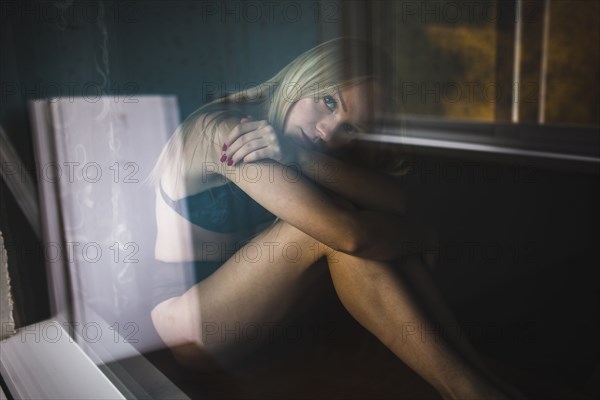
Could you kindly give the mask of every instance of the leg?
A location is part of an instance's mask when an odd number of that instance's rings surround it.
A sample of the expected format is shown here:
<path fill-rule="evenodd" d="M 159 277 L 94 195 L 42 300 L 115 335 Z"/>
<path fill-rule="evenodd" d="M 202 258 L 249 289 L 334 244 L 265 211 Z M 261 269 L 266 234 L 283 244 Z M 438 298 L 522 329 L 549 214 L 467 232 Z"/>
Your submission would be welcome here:
<path fill-rule="evenodd" d="M 176 357 L 182 362 L 189 365 L 205 364 L 212 365 L 211 358 L 222 364 L 231 362 L 245 350 L 250 351 L 253 342 L 240 340 L 240 334 L 246 327 L 270 329 L 292 310 L 298 301 L 304 303 L 314 301 L 315 293 L 308 288 L 320 276 L 324 279 L 327 273 L 324 262 L 319 265 L 313 264 L 333 251 L 285 222 L 279 222 L 255 238 L 221 266 L 217 271 L 179 297 L 171 298 L 156 306 L 152 312 L 152 319 L 159 334 L 165 343 L 172 348 Z"/>
<path fill-rule="evenodd" d="M 400 263 L 400 270 L 410 285 L 413 290 L 414 295 L 419 298 L 419 302 L 425 307 L 429 316 L 442 327 L 442 335 L 444 334 L 443 327 L 447 330 L 445 337 L 468 361 L 491 381 L 515 398 L 520 399 L 526 398 L 520 391 L 505 382 L 488 368 L 479 356 L 476 351 L 461 332 L 460 325 L 454 316 L 452 311 L 442 297 L 439 291 L 435 285 L 430 270 L 425 264 L 420 256 L 412 256 Z M 451 329 L 459 330 L 457 332 Z"/>
<path fill-rule="evenodd" d="M 227 348 L 239 347 L 235 335 L 224 337 L 207 332 L 207 327 L 224 326 L 230 330 L 237 324 L 258 324 L 279 321 L 293 306 L 302 293 L 312 293 L 305 290 L 307 273 L 317 259 L 326 256 L 337 293 L 345 306 L 358 321 L 373 333 L 397 355 L 447 397 L 476 398 L 475 394 L 486 393 L 485 398 L 494 398 L 489 389 L 475 371 L 471 368 L 447 345 L 432 334 L 421 339 L 407 334 L 406 326 L 427 321 L 402 281 L 394 274 L 390 265 L 337 253 L 287 224 L 282 222 L 253 240 L 264 255 L 271 253 L 273 257 L 262 257 L 254 263 L 245 262 L 243 257 L 233 257 L 211 276 L 182 295 L 159 304 L 152 312 L 153 321 L 164 342 L 171 347 L 178 347 L 175 351 L 184 362 L 196 363 L 210 354 L 222 360 L 221 356 Z M 286 255 L 283 250 L 292 243 L 302 249 L 300 257 Z M 249 251 L 248 247 L 239 251 Z"/>
<path fill-rule="evenodd" d="M 431 328 L 431 324 L 404 282 L 393 269 L 391 264 L 367 260 L 339 253 L 328 258 L 330 271 L 336 291 L 343 304 L 358 322 L 380 339 L 387 347 L 437 389 L 444 398 L 477 399 L 489 399 L 504 398 L 469 364 L 435 332 Z"/>

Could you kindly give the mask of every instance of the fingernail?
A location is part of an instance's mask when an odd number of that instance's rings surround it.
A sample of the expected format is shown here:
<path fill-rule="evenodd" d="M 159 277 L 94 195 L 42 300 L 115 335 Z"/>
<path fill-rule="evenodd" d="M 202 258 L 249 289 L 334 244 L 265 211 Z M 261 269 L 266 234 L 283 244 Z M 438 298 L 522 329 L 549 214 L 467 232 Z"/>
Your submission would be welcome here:
<path fill-rule="evenodd" d="M 233 164 L 233 161 L 230 157 L 227 161 L 227 165 L 230 166 Z"/>
<path fill-rule="evenodd" d="M 220 161 L 220 162 L 224 162 L 227 158 L 226 154 L 225 153 L 221 156 Z"/>
<path fill-rule="evenodd" d="M 222 150 L 225 151 L 227 150 L 227 145 L 225 142 L 222 147 Z"/>

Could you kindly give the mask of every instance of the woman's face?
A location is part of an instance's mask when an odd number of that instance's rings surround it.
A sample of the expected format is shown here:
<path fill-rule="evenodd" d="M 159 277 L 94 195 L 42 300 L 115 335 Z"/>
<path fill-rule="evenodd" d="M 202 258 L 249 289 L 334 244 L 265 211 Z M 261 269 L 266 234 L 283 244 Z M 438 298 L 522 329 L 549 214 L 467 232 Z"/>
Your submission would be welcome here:
<path fill-rule="evenodd" d="M 286 117 L 283 130 L 285 135 L 297 144 L 307 149 L 322 150 L 332 149 L 343 145 L 356 138 L 358 133 L 367 131 L 372 127 L 374 119 L 374 110 L 380 109 L 382 94 L 380 86 L 370 81 L 366 81 L 346 88 L 340 91 L 334 91 L 319 98 L 309 97 L 300 99 L 291 106 Z"/>

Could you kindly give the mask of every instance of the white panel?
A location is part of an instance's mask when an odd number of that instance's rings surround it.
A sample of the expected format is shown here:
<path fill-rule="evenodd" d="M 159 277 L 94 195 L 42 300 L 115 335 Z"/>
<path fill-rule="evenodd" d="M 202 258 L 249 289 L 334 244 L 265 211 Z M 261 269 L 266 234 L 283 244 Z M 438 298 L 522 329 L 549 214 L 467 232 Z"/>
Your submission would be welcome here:
<path fill-rule="evenodd" d="M 0 343 L 1 348 L 0 357 L 0 373 L 13 397 L 19 399 L 109 399 L 113 400 L 125 398 L 113 385 L 90 359 L 69 336 L 57 321 L 49 320 L 17 330 L 16 335 Z"/>
<path fill-rule="evenodd" d="M 67 98 L 33 102 L 31 109 L 33 122 L 44 231 L 45 256 L 50 274 L 55 315 L 66 315 L 66 320 L 74 320 L 80 328 L 90 327 L 82 332 L 85 339 L 94 342 L 98 323 L 86 310 L 90 308 L 101 316 L 109 327 L 121 330 L 143 352 L 163 345 L 149 323 L 152 268 L 154 264 L 155 219 L 154 189 L 144 182 L 164 145 L 179 123 L 176 99 L 172 97 L 139 96 L 126 102 L 121 98 L 107 96 L 95 101 L 83 98 Z M 112 329 L 100 329 L 103 341 L 113 337 Z M 71 308 L 74 316 L 68 316 Z"/>

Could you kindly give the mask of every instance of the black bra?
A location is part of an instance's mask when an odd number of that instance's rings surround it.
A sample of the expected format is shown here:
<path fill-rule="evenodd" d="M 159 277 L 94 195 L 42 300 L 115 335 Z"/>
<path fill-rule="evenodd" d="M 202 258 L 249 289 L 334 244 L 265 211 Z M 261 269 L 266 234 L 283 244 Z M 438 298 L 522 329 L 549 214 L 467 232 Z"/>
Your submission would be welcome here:
<path fill-rule="evenodd" d="M 164 191 L 161 184 L 159 184 L 161 194 L 165 202 L 174 210 L 184 218 L 196 225 L 210 231 L 221 233 L 232 233 L 252 230 L 258 226 L 273 221 L 276 217 L 249 196 L 241 189 L 231 182 L 227 184 L 205 190 L 178 200 L 171 199 Z"/>

